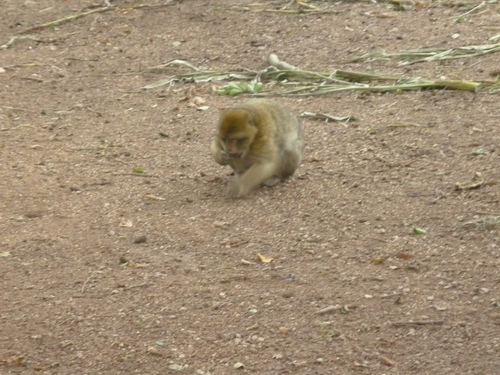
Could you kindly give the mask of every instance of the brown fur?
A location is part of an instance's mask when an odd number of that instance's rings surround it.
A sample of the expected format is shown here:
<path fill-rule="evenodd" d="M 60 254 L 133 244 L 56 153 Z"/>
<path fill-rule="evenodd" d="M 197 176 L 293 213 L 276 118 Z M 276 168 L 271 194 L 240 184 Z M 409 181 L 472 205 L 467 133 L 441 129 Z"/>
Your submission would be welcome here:
<path fill-rule="evenodd" d="M 301 128 L 295 116 L 283 106 L 277 102 L 270 100 L 254 99 L 228 109 L 221 114 L 217 131 L 216 139 L 212 142 L 211 149 L 214 158 L 220 165 L 230 165 L 236 175 L 228 184 L 225 195 L 229 197 L 243 196 L 262 184 L 272 185 L 291 176 L 299 166 L 302 158 L 303 142 Z"/>

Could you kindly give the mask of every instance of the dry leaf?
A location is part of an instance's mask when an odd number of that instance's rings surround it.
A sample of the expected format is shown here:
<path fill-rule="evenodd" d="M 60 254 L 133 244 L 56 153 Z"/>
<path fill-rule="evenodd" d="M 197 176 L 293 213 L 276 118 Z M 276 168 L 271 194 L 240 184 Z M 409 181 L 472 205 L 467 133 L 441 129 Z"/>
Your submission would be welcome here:
<path fill-rule="evenodd" d="M 33 370 L 38 371 L 46 371 L 47 369 L 47 367 L 41 364 L 37 364 L 33 366 Z"/>
<path fill-rule="evenodd" d="M 9 366 L 17 367 L 24 366 L 25 356 L 26 355 L 13 355 L 9 357 L 8 357 L 6 361 Z"/>
<path fill-rule="evenodd" d="M 257 258 L 263 263 L 269 263 L 273 261 L 274 259 L 274 258 L 267 256 L 265 256 L 259 253 L 256 253 Z"/>
<path fill-rule="evenodd" d="M 150 346 L 149 348 L 148 346 L 147 353 L 149 354 L 157 356 L 162 356 L 162 355 L 159 350 L 155 347 L 154 346 Z"/>
<path fill-rule="evenodd" d="M 153 200 L 162 201 L 166 200 L 165 198 L 153 195 L 147 195 L 144 197 L 148 200 Z"/>
<path fill-rule="evenodd" d="M 133 225 L 132 221 L 130 220 L 123 219 L 120 223 L 119 226 L 122 227 L 132 227 Z"/>
<path fill-rule="evenodd" d="M 129 265 L 136 268 L 145 268 L 150 266 L 150 264 L 148 263 L 133 263 Z"/>
<path fill-rule="evenodd" d="M 382 355 L 380 355 L 379 358 L 381 362 L 382 363 L 387 366 L 394 366 L 397 364 L 394 361 L 389 358 Z"/>
<path fill-rule="evenodd" d="M 411 258 L 412 256 L 412 255 L 406 252 L 401 252 L 398 256 L 399 258 L 407 260 Z"/>
<path fill-rule="evenodd" d="M 213 223 L 214 227 L 220 228 L 223 227 L 227 226 L 228 223 L 227 222 L 219 221 L 214 221 Z"/>
<path fill-rule="evenodd" d="M 280 327 L 278 328 L 280 329 L 278 329 L 281 334 L 287 334 L 290 330 L 290 328 L 282 326 Z"/>
<path fill-rule="evenodd" d="M 198 96 L 194 97 L 192 101 L 195 105 L 196 106 L 200 106 L 204 104 L 205 104 L 206 100 Z"/>
<path fill-rule="evenodd" d="M 249 242 L 251 240 L 244 238 L 240 238 L 242 239 L 233 240 L 229 242 L 228 243 L 229 246 L 234 247 L 244 244 Z"/>

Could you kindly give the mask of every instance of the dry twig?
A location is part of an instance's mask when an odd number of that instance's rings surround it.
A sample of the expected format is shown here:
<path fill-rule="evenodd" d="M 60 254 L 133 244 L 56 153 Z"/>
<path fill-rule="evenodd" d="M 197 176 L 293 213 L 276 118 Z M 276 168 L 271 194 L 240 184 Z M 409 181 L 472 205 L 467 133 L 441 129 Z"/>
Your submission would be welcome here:
<path fill-rule="evenodd" d="M 57 20 L 42 24 L 30 27 L 20 32 L 19 34 L 26 34 L 35 31 L 43 29 L 49 27 L 53 27 L 59 25 L 63 23 L 77 19 L 91 14 L 96 13 L 104 12 L 115 9 L 115 7 L 101 7 L 84 12 L 70 15 Z"/>
<path fill-rule="evenodd" d="M 394 322 L 393 321 L 392 326 L 396 327 L 413 326 L 433 325 L 441 325 L 445 322 L 442 320 L 424 320 L 422 321 L 406 321 Z"/>
<path fill-rule="evenodd" d="M 87 284 L 93 276 L 95 272 L 93 271 L 86 280 L 83 285 L 81 289 L 81 294 L 83 294 L 85 290 Z"/>
<path fill-rule="evenodd" d="M 352 309 L 356 308 L 356 306 L 340 305 L 331 305 L 316 311 L 315 314 L 320 315 L 326 314 L 331 312 L 339 310 L 347 312 L 348 311 Z"/>

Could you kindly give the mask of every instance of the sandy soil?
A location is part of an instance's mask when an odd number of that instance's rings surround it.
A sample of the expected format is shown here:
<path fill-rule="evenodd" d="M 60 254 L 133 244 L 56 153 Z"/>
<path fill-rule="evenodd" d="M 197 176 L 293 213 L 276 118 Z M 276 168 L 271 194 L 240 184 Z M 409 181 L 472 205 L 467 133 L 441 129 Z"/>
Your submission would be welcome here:
<path fill-rule="evenodd" d="M 500 373 L 500 232 L 500 174 L 499 95 L 484 89 L 476 92 L 435 90 L 376 93 L 347 91 L 328 95 L 277 98 L 298 115 L 306 111 L 356 117 L 357 122 L 333 123 L 302 119 L 306 142 L 304 162 L 291 180 L 271 188 L 261 188 L 243 199 L 227 200 L 222 195 L 230 171 L 212 161 L 209 148 L 220 111 L 245 99 L 214 93 L 225 82 L 179 83 L 146 91 L 139 88 L 186 69 L 179 67 L 161 71 L 150 68 L 181 58 L 205 70 L 264 69 L 271 53 L 304 70 L 330 72 L 338 69 L 422 77 L 495 81 L 500 73 L 499 52 L 482 56 L 401 66 L 398 59 L 352 62 L 367 52 L 486 45 L 500 32 L 500 4 L 493 0 L 472 11 L 479 2 L 405 1 L 401 2 L 317 1 L 304 2 L 324 11 L 289 13 L 306 7 L 290 1 L 214 0 L 156 1 L 113 1 L 107 10 L 102 1 L 2 0 L 0 16 L 0 46 L 16 35 L 30 36 L 0 50 L 0 373 L 5 374 L 374 374 L 437 374 L 492 375 Z M 60 24 L 53 21 L 81 13 L 85 15 Z M 274 259 L 268 263 L 260 262 L 257 253 Z M 231 7 L 252 4 L 248 11 Z"/>

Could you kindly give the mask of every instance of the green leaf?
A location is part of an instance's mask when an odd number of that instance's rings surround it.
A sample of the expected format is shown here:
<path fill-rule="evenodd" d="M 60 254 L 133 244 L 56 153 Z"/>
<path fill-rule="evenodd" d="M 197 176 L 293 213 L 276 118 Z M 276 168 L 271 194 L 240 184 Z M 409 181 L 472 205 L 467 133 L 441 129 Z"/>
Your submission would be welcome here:
<path fill-rule="evenodd" d="M 331 324 L 331 322 L 327 321 L 323 322 L 321 322 L 319 323 L 320 327 L 320 328 L 324 329 L 328 328 Z"/>
<path fill-rule="evenodd" d="M 144 169 L 142 168 L 134 168 L 133 171 L 135 173 L 144 173 Z"/>
<path fill-rule="evenodd" d="M 256 93 L 262 91 L 263 87 L 263 84 L 254 80 L 248 83 L 246 82 L 231 82 L 224 86 L 220 87 L 216 90 L 218 94 L 224 95 L 235 96 L 244 93 Z"/>
<path fill-rule="evenodd" d="M 427 234 L 427 230 L 421 228 L 415 227 L 413 229 L 413 233 L 418 235 Z"/>
<path fill-rule="evenodd" d="M 184 366 L 177 364 L 174 363 L 174 364 L 169 365 L 168 368 L 175 371 L 182 371 L 184 368 Z"/>
<path fill-rule="evenodd" d="M 476 156 L 484 154 L 484 149 L 480 148 L 481 149 L 477 149 L 472 151 L 472 155 L 475 155 Z"/>

